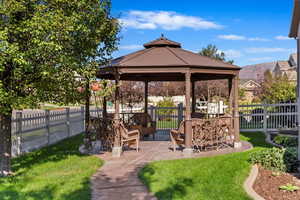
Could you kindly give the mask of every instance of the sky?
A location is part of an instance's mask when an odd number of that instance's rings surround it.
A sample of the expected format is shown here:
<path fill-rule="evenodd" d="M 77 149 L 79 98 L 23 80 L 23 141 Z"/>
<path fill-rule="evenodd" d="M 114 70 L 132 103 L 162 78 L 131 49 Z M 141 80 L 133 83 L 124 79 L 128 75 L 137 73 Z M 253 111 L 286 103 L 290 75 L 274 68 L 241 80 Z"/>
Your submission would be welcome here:
<path fill-rule="evenodd" d="M 143 48 L 143 44 L 158 38 L 163 34 L 169 39 L 181 43 L 183 48 L 194 52 L 198 52 L 209 44 L 213 44 L 217 46 L 220 51 L 223 51 L 228 59 L 233 59 L 235 64 L 241 66 L 252 64 L 282 60 L 288 60 L 289 55 L 296 51 L 296 43 L 294 39 L 289 39 L 288 36 L 291 20 L 293 5 L 293 0 L 184 0 L 112 0 L 112 15 L 118 18 L 122 27 L 120 34 L 120 41 L 119 50 L 114 53 L 112 57 L 118 57 L 139 50 Z"/>

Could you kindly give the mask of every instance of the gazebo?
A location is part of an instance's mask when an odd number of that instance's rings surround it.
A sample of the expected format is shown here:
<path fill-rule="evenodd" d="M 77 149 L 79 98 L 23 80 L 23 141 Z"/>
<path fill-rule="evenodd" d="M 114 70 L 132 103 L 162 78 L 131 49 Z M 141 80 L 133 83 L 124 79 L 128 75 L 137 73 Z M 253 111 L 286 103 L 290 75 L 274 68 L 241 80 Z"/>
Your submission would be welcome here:
<path fill-rule="evenodd" d="M 186 109 L 184 121 L 185 143 L 184 153 L 189 154 L 193 152 L 192 145 L 192 128 L 191 115 L 195 110 L 196 101 L 194 89 L 196 81 L 206 80 L 227 79 L 229 91 L 229 107 L 232 112 L 234 135 L 234 147 L 238 149 L 241 145 L 239 134 L 238 94 L 238 78 L 240 67 L 188 51 L 181 48 L 181 44 L 170 40 L 163 36 L 153 41 L 144 44 L 145 49 L 114 59 L 108 65 L 100 66 L 96 77 L 103 79 L 115 80 L 117 86 L 115 93 L 115 111 L 114 120 L 120 121 L 120 113 L 119 84 L 121 80 L 130 81 L 142 81 L 145 85 L 145 103 L 144 111 L 148 113 L 148 83 L 152 81 L 185 81 L 185 99 Z M 122 151 L 120 146 L 117 141 L 112 150 L 113 156 L 120 156 Z"/>

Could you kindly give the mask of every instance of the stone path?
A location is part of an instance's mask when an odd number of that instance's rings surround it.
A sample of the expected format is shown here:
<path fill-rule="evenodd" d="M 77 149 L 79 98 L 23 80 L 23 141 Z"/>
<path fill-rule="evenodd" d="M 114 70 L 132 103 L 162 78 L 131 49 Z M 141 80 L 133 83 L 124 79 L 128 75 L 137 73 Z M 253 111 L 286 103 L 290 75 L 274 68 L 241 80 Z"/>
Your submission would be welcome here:
<path fill-rule="evenodd" d="M 138 178 L 138 171 L 146 164 L 153 161 L 164 160 L 169 160 L 186 158 L 181 151 L 172 152 L 170 148 L 171 144 L 167 141 L 141 141 L 141 150 L 137 152 L 133 150 L 127 151 L 123 153 L 121 158 L 112 158 L 110 153 L 105 153 L 98 156 L 106 162 L 91 179 L 92 187 L 92 200 L 152 200 L 156 199 L 153 195 L 149 193 L 147 189 Z M 190 157 L 206 157 L 229 153 L 244 151 L 252 148 L 251 144 L 247 142 L 242 142 L 242 147 L 238 149 L 229 148 L 216 151 L 203 152 L 199 153 L 195 153 Z"/>

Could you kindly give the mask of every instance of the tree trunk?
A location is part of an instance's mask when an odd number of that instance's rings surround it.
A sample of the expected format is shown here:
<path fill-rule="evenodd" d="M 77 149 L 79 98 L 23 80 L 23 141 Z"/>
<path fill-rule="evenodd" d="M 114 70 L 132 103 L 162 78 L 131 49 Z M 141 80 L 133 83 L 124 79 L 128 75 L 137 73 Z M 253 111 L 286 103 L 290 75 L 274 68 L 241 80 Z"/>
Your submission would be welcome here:
<path fill-rule="evenodd" d="M 11 174 L 11 147 L 12 143 L 11 136 L 11 128 L 12 114 L 12 110 L 11 110 L 6 114 L 1 114 L 0 112 L 0 176 L 7 176 Z"/>
<path fill-rule="evenodd" d="M 89 80 L 87 80 L 87 82 L 85 86 L 85 144 L 87 148 L 91 147 L 92 142 L 91 139 L 91 134 L 89 130 L 90 124 L 90 102 L 91 94 Z"/>

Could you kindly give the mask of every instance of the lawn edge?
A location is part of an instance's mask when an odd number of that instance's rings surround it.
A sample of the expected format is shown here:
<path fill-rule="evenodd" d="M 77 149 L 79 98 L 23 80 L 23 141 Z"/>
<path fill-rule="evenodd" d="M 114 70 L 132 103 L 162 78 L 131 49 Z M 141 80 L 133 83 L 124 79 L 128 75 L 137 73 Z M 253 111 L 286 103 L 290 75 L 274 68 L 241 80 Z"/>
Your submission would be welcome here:
<path fill-rule="evenodd" d="M 253 186 L 258 175 L 258 166 L 256 165 L 252 165 L 252 168 L 251 168 L 249 176 L 248 176 L 243 185 L 243 187 L 246 192 L 249 196 L 255 200 L 266 200 L 262 197 L 258 194 L 258 192 L 257 194 L 253 188 Z"/>

